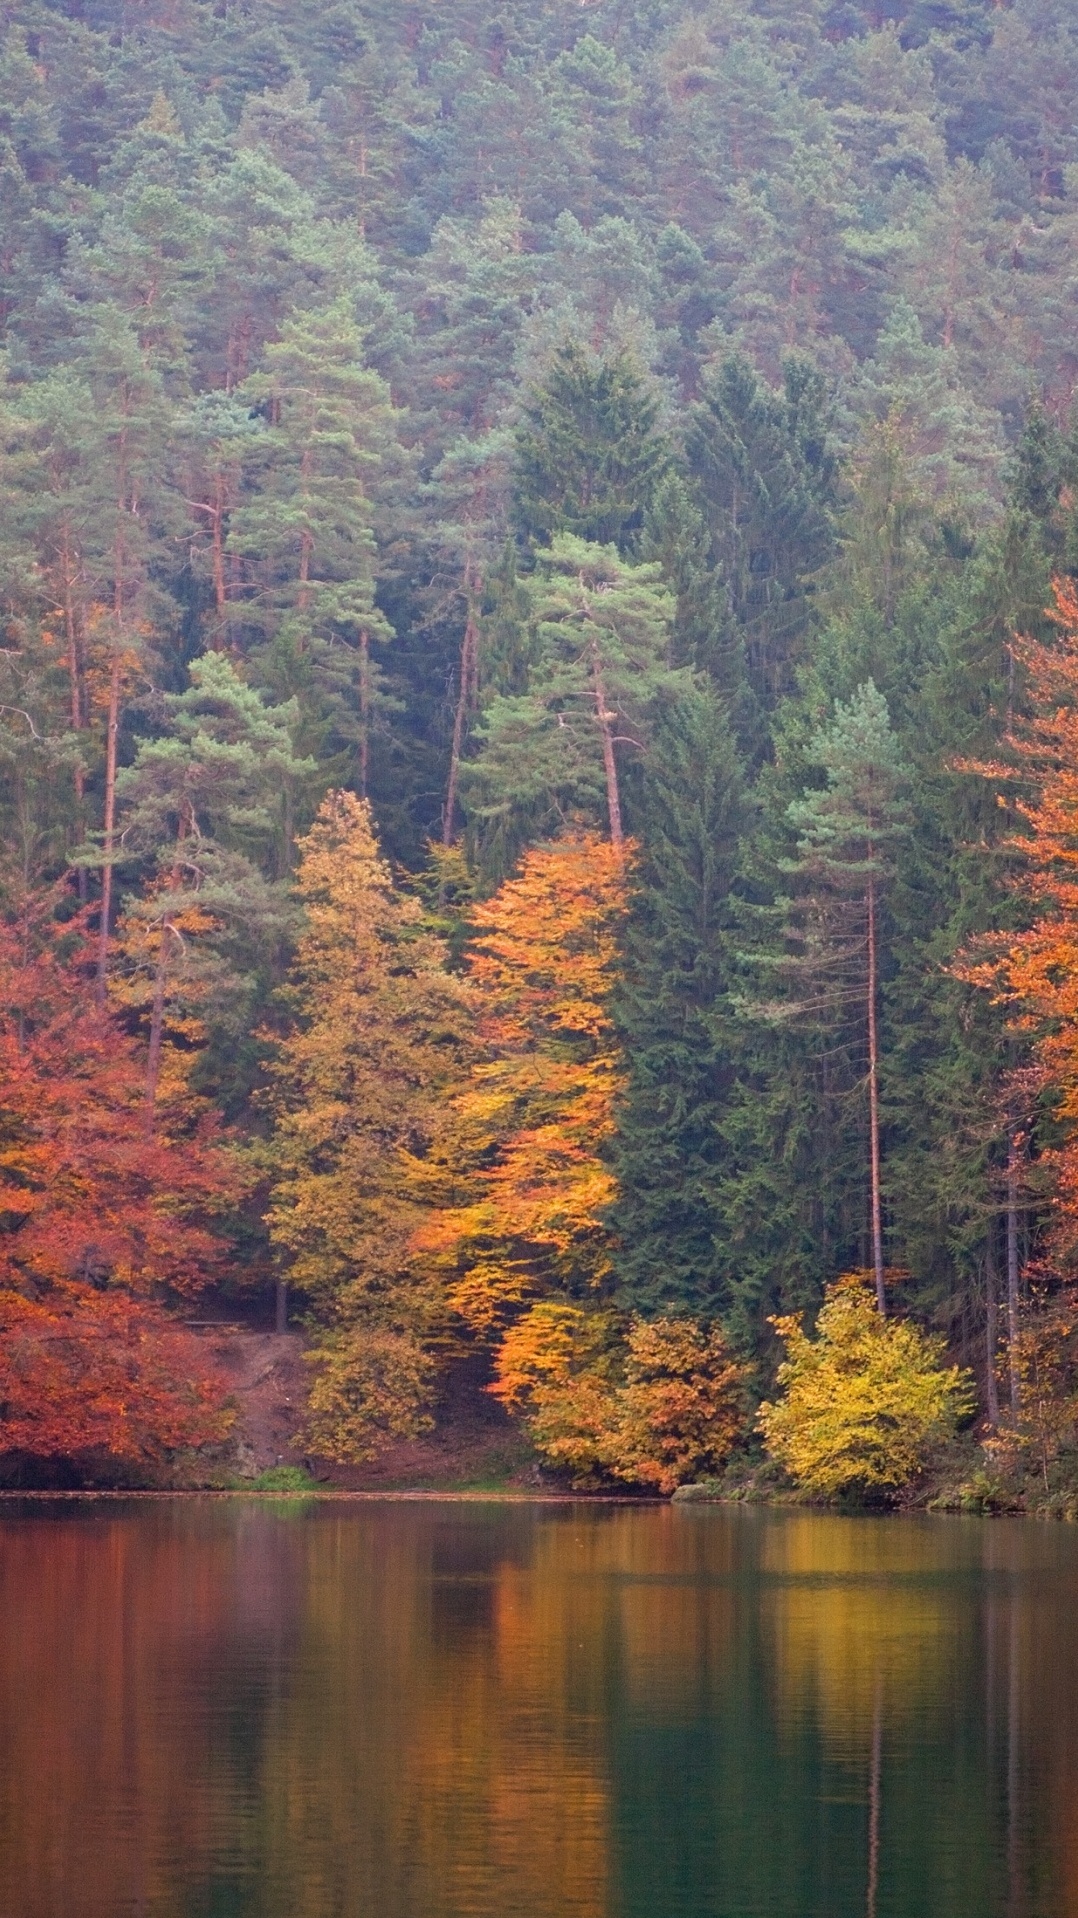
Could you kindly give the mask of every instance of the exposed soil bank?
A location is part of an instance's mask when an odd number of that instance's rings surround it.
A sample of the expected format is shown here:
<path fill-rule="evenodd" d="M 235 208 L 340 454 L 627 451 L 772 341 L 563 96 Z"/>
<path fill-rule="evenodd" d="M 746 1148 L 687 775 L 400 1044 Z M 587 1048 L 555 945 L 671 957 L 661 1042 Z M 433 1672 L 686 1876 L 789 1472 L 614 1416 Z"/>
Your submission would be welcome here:
<path fill-rule="evenodd" d="M 480 1368 L 456 1367 L 435 1410 L 435 1429 L 417 1440 L 392 1445 L 373 1461 L 345 1467 L 309 1457 L 297 1437 L 308 1381 L 303 1334 L 260 1332 L 228 1327 L 219 1334 L 206 1331 L 208 1348 L 228 1377 L 238 1409 L 235 1449 L 237 1474 L 251 1478 L 279 1466 L 302 1467 L 326 1487 L 345 1490 L 455 1487 L 513 1484 L 539 1489 L 543 1482 L 530 1448 L 516 1425 L 484 1389 L 487 1374 Z"/>

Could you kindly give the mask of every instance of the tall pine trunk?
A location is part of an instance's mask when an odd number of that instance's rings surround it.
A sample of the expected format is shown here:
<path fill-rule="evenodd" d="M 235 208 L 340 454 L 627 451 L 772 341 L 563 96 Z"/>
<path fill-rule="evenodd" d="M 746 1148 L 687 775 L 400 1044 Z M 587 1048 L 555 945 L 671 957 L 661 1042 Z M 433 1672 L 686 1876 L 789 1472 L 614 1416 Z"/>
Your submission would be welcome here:
<path fill-rule="evenodd" d="M 986 1252 L 985 1273 L 986 1302 L 985 1323 L 986 1402 L 989 1425 L 994 1430 L 998 1427 L 1000 1414 L 998 1383 L 996 1370 L 998 1358 L 998 1277 L 994 1239 L 995 1229 L 994 1224 Z"/>
<path fill-rule="evenodd" d="M 70 706 L 72 730 L 76 735 L 83 730 L 85 722 L 85 700 L 81 608 L 76 605 L 75 580 L 76 557 L 71 544 L 70 528 L 65 517 L 61 543 L 62 596 L 70 682 Z M 74 769 L 75 809 L 75 830 L 77 841 L 85 839 L 85 767 L 79 758 Z M 77 879 L 80 902 L 85 905 L 88 893 L 88 877 L 86 867 L 80 865 Z"/>
<path fill-rule="evenodd" d="M 359 787 L 361 797 L 366 798 L 368 790 L 371 689 L 370 684 L 370 645 L 368 632 L 364 629 L 360 635 L 360 676 L 359 680 L 360 718 Z"/>
<path fill-rule="evenodd" d="M 442 843 L 447 847 L 454 843 L 457 794 L 467 718 L 474 705 L 478 691 L 479 628 L 475 607 L 481 583 L 468 572 L 465 579 L 467 598 L 467 613 L 460 658 L 458 695 L 456 705 L 443 823 Z"/>
<path fill-rule="evenodd" d="M 101 893 L 97 979 L 97 995 L 100 1006 L 104 1006 L 106 997 L 113 888 L 113 858 L 115 826 L 117 756 L 121 668 L 119 649 L 114 647 L 110 676 L 106 740 L 102 889 Z"/>
<path fill-rule="evenodd" d="M 152 1134 L 163 1044 L 164 1011 L 171 944 L 174 939 L 183 944 L 167 912 L 162 918 L 152 1001 L 145 1090 L 145 1127 L 147 1138 Z M 182 881 L 181 848 L 194 823 L 189 801 L 185 799 L 178 824 L 176 861 L 170 875 L 169 885 L 173 893 L 178 891 Z"/>
<path fill-rule="evenodd" d="M 145 1105 L 144 1127 L 147 1138 L 152 1137 L 163 1042 L 164 1006 L 167 986 L 169 943 L 174 931 L 167 915 L 163 920 L 161 926 L 152 1002 L 144 1101 Z"/>
<path fill-rule="evenodd" d="M 611 842 L 615 849 L 622 850 L 624 839 L 612 722 L 614 715 L 608 710 L 598 643 L 593 639 L 591 645 L 591 656 L 593 687 L 596 715 L 601 734 Z"/>
<path fill-rule="evenodd" d="M 869 877 L 867 893 L 868 940 L 868 993 L 869 1089 L 872 1253 L 877 1304 L 881 1316 L 886 1317 L 880 1165 L 880 1138 L 878 1074 L 879 1054 L 877 1015 L 877 966 L 876 890 L 874 878 Z"/>

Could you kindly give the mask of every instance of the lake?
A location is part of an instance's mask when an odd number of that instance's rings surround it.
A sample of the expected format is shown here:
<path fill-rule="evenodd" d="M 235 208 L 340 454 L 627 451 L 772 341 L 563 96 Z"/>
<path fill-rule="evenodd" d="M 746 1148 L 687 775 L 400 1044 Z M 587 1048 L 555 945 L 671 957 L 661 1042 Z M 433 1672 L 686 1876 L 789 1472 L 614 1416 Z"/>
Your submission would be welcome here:
<path fill-rule="evenodd" d="M 1057 1918 L 1078 1908 L 1078 1531 L 1028 1522 L 922 1517 L 842 1517 L 778 1510 L 579 1503 L 125 1500 L 0 1505 L 0 1910 L 5 1918 L 682 1918 Z"/>

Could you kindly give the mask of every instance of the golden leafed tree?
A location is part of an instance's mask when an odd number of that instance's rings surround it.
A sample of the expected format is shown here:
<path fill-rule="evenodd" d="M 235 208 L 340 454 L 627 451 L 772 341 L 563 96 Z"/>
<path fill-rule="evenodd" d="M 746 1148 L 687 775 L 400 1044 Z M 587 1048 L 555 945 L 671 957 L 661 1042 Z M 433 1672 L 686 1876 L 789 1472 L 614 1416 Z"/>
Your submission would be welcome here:
<path fill-rule="evenodd" d="M 461 1084 L 472 1021 L 470 988 L 448 970 L 442 942 L 424 929 L 420 905 L 397 890 L 375 839 L 369 806 L 350 793 L 329 794 L 301 847 L 297 882 L 307 917 L 288 988 L 295 1024 L 278 1050 L 273 1097 L 271 1234 L 290 1261 L 290 1278 L 307 1294 L 320 1327 L 312 1355 L 315 1368 L 305 1439 L 311 1451 L 342 1461 L 370 1456 L 391 1438 L 411 1436 L 430 1422 L 427 1406 L 435 1369 L 432 1347 L 447 1315 L 439 1276 L 413 1250 L 425 1197 L 410 1168 L 422 1163 L 438 1130 L 444 1103 Z"/>

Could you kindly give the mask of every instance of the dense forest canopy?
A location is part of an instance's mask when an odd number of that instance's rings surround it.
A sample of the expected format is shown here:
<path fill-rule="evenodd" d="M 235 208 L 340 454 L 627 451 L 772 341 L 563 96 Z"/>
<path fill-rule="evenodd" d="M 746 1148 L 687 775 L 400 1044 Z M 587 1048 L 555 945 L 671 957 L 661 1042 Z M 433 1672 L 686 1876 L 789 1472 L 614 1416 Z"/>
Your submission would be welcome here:
<path fill-rule="evenodd" d="M 422 1426 L 447 1367 L 483 1349 L 496 1393 L 563 1468 L 663 1487 L 721 1465 L 757 1400 L 805 1357 L 797 1313 L 868 1339 L 909 1400 L 971 1410 L 943 1358 L 974 1371 L 983 1429 L 1055 1456 L 1069 1431 L 1075 1013 L 1059 975 L 1073 949 L 1074 760 L 1064 716 L 1078 699 L 1078 433 L 1078 21 L 1063 0 L 422 0 L 9 2 L 0 57 L 0 800 L 3 822 L 2 1449 L 21 1456 L 172 1449 L 216 1429 L 212 1380 L 182 1412 L 170 1298 L 289 1280 L 314 1344 L 309 1446 L 348 1459 Z M 138 1434 L 111 1379 L 119 1314 L 142 1358 Z M 863 1325 L 842 1276 L 857 1272 L 896 1334 Z"/>

